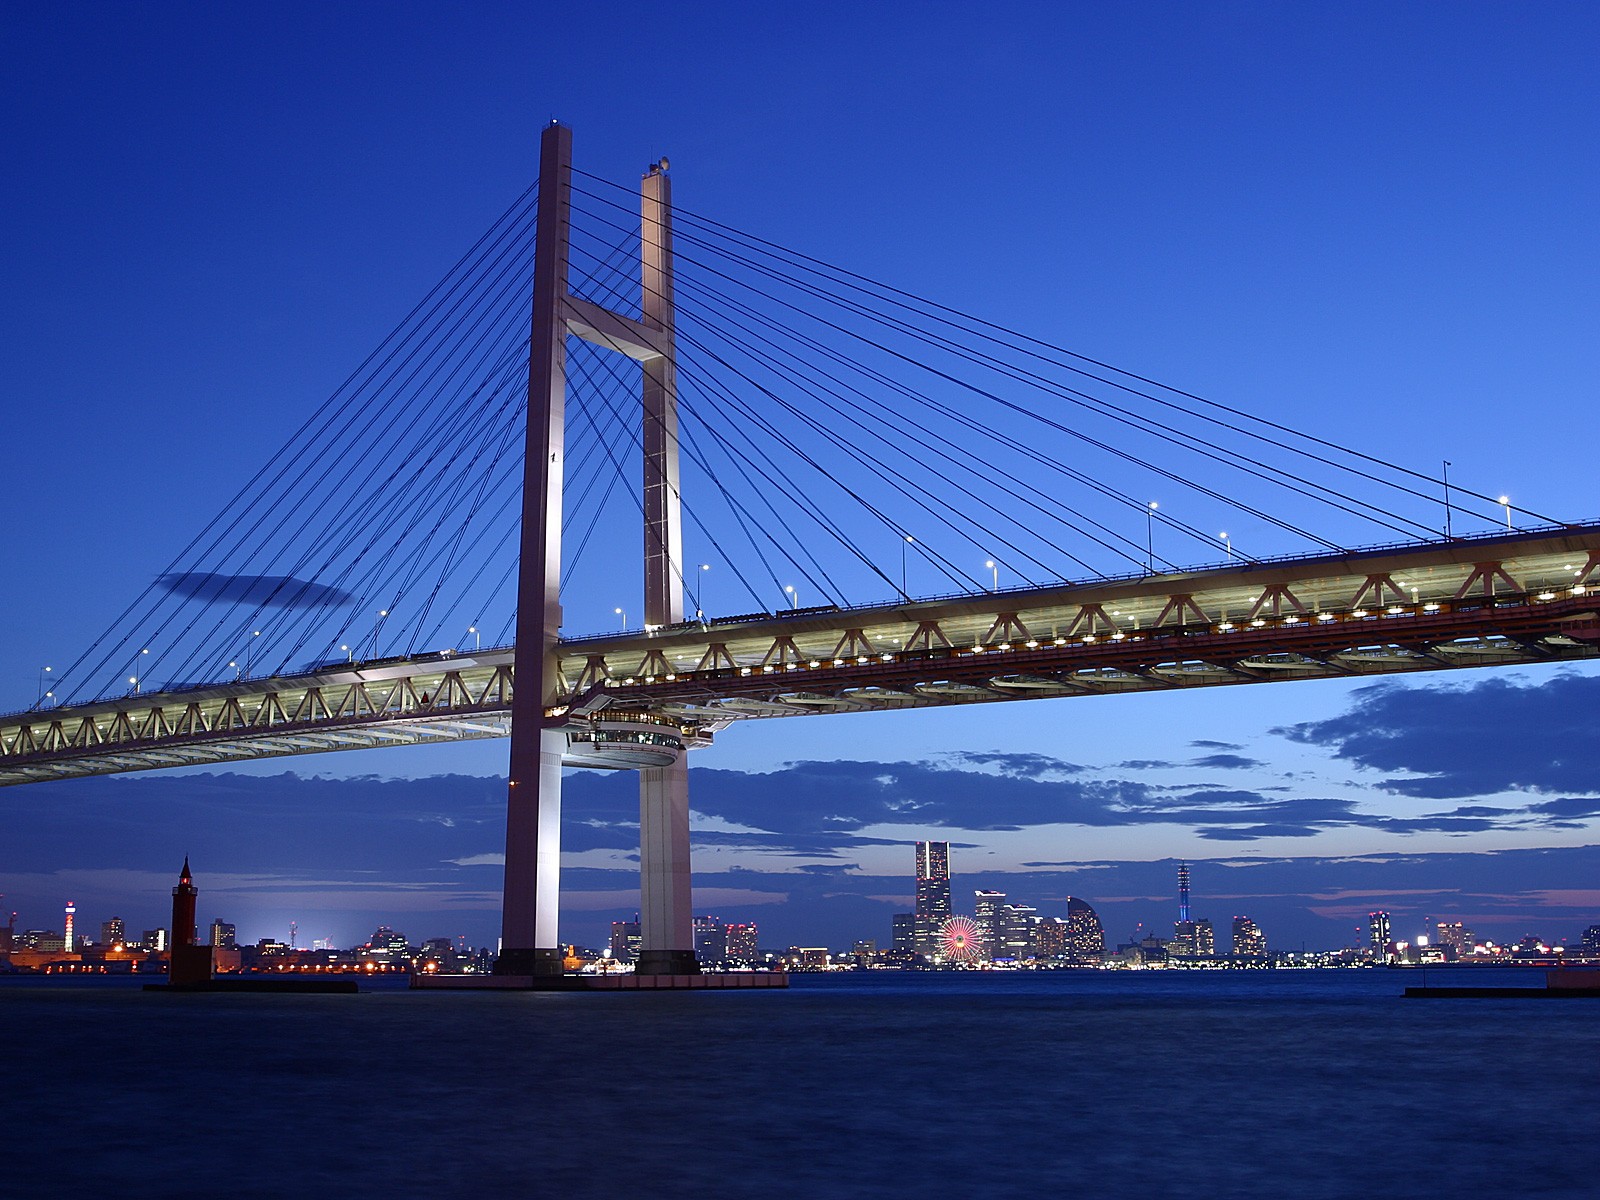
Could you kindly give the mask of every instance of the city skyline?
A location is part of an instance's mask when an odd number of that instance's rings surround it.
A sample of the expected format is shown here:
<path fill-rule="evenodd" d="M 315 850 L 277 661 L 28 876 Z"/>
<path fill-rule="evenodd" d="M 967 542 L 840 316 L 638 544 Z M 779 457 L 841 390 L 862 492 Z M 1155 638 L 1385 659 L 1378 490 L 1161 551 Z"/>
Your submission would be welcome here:
<path fill-rule="evenodd" d="M 1594 513 L 1593 482 L 1560 432 L 1594 401 L 1593 98 L 1567 88 L 1597 30 L 1594 13 L 1378 13 L 1337 25 L 1312 14 L 1155 6 L 1137 15 L 1022 6 L 1020 21 L 973 23 L 936 8 L 913 30 L 883 13 L 851 14 L 853 36 L 781 16 L 770 33 L 725 33 L 709 9 L 601 66 L 548 51 L 531 19 L 478 13 L 375 23 L 349 11 L 324 14 L 316 40 L 255 14 L 178 6 L 154 13 L 12 12 L 7 93 L 17 179 L 4 211 L 21 238 L 12 264 L 13 394 L 26 403 L 0 481 L 9 510 L 50 516 L 19 523 L 9 561 L 32 584 L 0 595 L 0 708 L 32 705 L 56 668 L 94 635 L 351 368 L 532 174 L 536 130 L 553 114 L 575 127 L 585 170 L 625 183 L 670 150 L 684 206 L 917 292 L 1353 446 L 1380 450 L 1574 520 Z M 744 724 L 694 756 L 696 912 L 743 912 L 842 946 L 912 903 L 900 856 L 915 841 L 950 840 L 979 885 L 1037 898 L 1087 894 L 1116 938 L 1134 914 L 1163 929 L 1171 862 L 1208 864 L 1210 895 L 1246 902 L 1274 939 L 1315 941 L 1383 907 L 1399 921 L 1448 916 L 1478 930 L 1579 930 L 1595 919 L 1600 757 L 1585 719 L 1600 698 L 1600 674 L 1591 667 L 1521 669 L 1379 683 L 1335 682 Z M 194 851 L 237 900 L 242 922 L 346 931 L 422 912 L 491 944 L 497 922 L 505 743 L 256 763 L 243 769 L 11 788 L 0 794 L 0 890 L 43 912 L 74 898 L 92 928 L 107 896 L 140 894 L 172 854 Z M 594 930 L 637 906 L 631 780 L 573 777 L 563 936 L 598 943 Z M 660 57 L 677 65 L 648 116 L 623 95 Z M 610 626 L 613 598 L 575 597 L 573 631 Z M 1266 529 L 1229 525 L 1229 550 L 1266 542 Z M 594 16 L 555 20 L 576 41 L 599 36 Z M 343 59 L 358 50 L 370 71 L 352 80 Z M 786 102 L 750 105 L 778 79 Z M 857 44 L 907 48 L 883 62 Z"/>

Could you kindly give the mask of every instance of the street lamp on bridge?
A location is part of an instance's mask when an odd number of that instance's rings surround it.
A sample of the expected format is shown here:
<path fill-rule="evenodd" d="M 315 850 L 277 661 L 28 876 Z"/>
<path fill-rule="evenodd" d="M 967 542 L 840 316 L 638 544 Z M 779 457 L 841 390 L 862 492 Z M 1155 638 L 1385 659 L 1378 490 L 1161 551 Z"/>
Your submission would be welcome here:
<path fill-rule="evenodd" d="M 993 582 L 992 591 L 998 592 L 998 567 L 996 562 L 992 560 L 985 560 L 984 567 L 993 573 Z"/>
<path fill-rule="evenodd" d="M 627 616 L 624 610 L 620 607 L 616 607 L 613 612 L 620 617 L 622 630 L 626 630 L 628 626 Z"/>
<path fill-rule="evenodd" d="M 1157 501 L 1152 500 L 1148 503 L 1146 511 L 1147 519 L 1147 572 L 1153 574 L 1154 570 L 1153 541 L 1153 516 L 1159 506 Z"/>
<path fill-rule="evenodd" d="M 1230 563 L 1233 559 L 1233 554 L 1229 534 L 1224 531 L 1218 534 L 1219 538 L 1224 542 L 1225 547 L 1226 557 Z"/>
<path fill-rule="evenodd" d="M 1505 509 L 1505 522 L 1507 531 L 1510 532 L 1513 528 L 1511 510 L 1508 496 L 1503 495 L 1498 498 L 1498 503 Z"/>
<path fill-rule="evenodd" d="M 798 596 L 797 589 L 792 585 L 786 585 L 784 590 L 788 595 L 791 602 L 791 609 L 798 609 Z"/>

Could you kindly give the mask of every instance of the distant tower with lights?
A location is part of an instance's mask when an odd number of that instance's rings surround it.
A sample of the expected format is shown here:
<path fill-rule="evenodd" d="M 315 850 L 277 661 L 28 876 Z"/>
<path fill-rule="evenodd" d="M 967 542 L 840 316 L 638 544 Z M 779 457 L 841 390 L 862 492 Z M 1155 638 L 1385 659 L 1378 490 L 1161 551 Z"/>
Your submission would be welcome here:
<path fill-rule="evenodd" d="M 76 908 L 74 903 L 69 900 L 65 907 L 65 919 L 63 948 L 66 953 L 72 953 L 74 948 L 74 929 Z"/>
<path fill-rule="evenodd" d="M 1178 868 L 1179 922 L 1191 922 L 1190 893 L 1190 873 L 1188 864 L 1180 861 Z"/>

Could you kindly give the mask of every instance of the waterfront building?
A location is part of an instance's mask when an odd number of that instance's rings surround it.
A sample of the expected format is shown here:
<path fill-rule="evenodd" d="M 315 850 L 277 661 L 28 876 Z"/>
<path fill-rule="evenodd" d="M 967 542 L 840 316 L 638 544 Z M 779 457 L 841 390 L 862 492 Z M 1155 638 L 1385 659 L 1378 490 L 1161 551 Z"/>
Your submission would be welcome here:
<path fill-rule="evenodd" d="M 1095 910 L 1086 901 L 1068 896 L 1067 901 L 1068 947 L 1070 957 L 1079 960 L 1088 959 L 1105 951 L 1105 938 L 1102 924 Z"/>
<path fill-rule="evenodd" d="M 1193 922 L 1194 928 L 1194 944 L 1195 954 L 1200 957 L 1210 957 L 1215 955 L 1215 938 L 1214 931 L 1211 921 L 1206 918 L 1201 918 Z"/>
<path fill-rule="evenodd" d="M 149 929 L 142 932 L 140 943 L 141 948 L 148 952 L 163 952 L 169 950 L 169 931 L 163 927 L 156 929 Z"/>
<path fill-rule="evenodd" d="M 1256 958 L 1265 957 L 1267 953 L 1267 944 L 1264 934 L 1249 916 L 1237 916 L 1233 919 L 1232 934 L 1232 953 L 1234 957 L 1249 957 Z"/>
<path fill-rule="evenodd" d="M 914 913 L 901 913 L 893 915 L 891 946 L 896 955 L 910 957 L 918 952 L 915 937 L 915 928 L 916 918 Z"/>
<path fill-rule="evenodd" d="M 945 922 L 952 916 L 948 842 L 918 841 L 915 845 L 916 864 L 914 917 L 916 951 L 932 958 L 938 951 L 940 934 Z"/>
<path fill-rule="evenodd" d="M 612 959 L 621 962 L 633 962 L 637 960 L 641 942 L 641 926 L 637 917 L 630 921 L 615 921 L 611 922 L 609 946 Z"/>
<path fill-rule="evenodd" d="M 1581 942 L 1584 954 L 1593 957 L 1600 957 L 1600 925 L 1591 925 L 1584 930 Z"/>
<path fill-rule="evenodd" d="M 996 947 L 999 943 L 999 932 L 996 919 L 997 910 L 1006 900 L 1006 893 L 1000 891 L 979 889 L 975 891 L 975 914 L 974 921 L 980 933 L 985 957 L 992 958 Z"/>
<path fill-rule="evenodd" d="M 1390 954 L 1392 944 L 1391 921 L 1390 912 L 1383 910 L 1369 912 L 1369 942 L 1372 958 L 1377 961 L 1386 961 Z"/>
<path fill-rule="evenodd" d="M 990 959 L 1024 961 L 1033 957 L 1032 926 L 1038 911 L 1031 906 L 1008 902 L 998 906 L 995 915 L 995 941 L 989 952 Z"/>
<path fill-rule="evenodd" d="M 101 924 L 100 941 L 103 945 L 112 946 L 126 945 L 126 937 L 124 923 L 121 918 L 114 917 Z"/>
<path fill-rule="evenodd" d="M 1448 947 L 1459 957 L 1471 955 L 1475 941 L 1474 931 L 1464 926 L 1462 922 L 1448 922 L 1441 920 L 1436 923 L 1435 928 L 1434 945 Z"/>
<path fill-rule="evenodd" d="M 236 925 L 225 922 L 220 918 L 215 918 L 210 928 L 210 944 L 214 947 L 229 949 L 237 948 L 236 931 Z"/>
<path fill-rule="evenodd" d="M 732 963 L 743 966 L 753 966 L 759 961 L 758 938 L 758 928 L 755 922 L 729 924 L 725 928 L 725 957 Z"/>
<path fill-rule="evenodd" d="M 702 964 L 720 964 L 727 956 L 726 940 L 727 936 L 726 926 L 713 916 L 700 916 L 693 919 L 694 952 Z"/>
<path fill-rule="evenodd" d="M 1195 923 L 1191 920 L 1181 919 L 1174 923 L 1174 934 L 1166 948 L 1169 956 L 1184 959 L 1196 957 L 1198 953 L 1196 946 L 1196 932 Z"/>
<path fill-rule="evenodd" d="M 1069 921 L 1059 917 L 1038 918 L 1032 929 L 1033 951 L 1035 958 L 1043 960 L 1058 960 L 1068 957 Z"/>

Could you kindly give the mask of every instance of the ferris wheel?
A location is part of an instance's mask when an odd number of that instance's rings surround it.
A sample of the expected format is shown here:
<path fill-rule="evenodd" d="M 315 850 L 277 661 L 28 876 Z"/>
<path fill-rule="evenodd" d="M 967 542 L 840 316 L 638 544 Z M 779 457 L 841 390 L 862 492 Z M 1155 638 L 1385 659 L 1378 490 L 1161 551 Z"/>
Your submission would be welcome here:
<path fill-rule="evenodd" d="M 947 961 L 970 962 L 980 960 L 983 955 L 983 933 L 979 926 L 971 919 L 964 917 L 953 917 L 942 923 L 939 932 L 939 944 L 942 955 Z"/>

